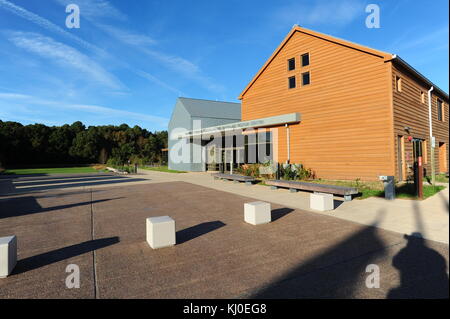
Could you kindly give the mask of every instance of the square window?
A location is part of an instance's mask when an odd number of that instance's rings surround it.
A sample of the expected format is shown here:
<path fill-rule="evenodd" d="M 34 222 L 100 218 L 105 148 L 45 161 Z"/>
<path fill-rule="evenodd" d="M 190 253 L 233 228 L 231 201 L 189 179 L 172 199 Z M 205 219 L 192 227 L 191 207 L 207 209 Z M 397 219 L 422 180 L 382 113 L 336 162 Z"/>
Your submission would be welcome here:
<path fill-rule="evenodd" d="M 303 86 L 311 84 L 310 83 L 310 72 L 304 72 L 306 73 L 302 73 L 302 84 Z"/>
<path fill-rule="evenodd" d="M 296 87 L 296 80 L 295 76 L 291 76 L 293 77 L 289 77 L 289 89 L 292 89 Z"/>
<path fill-rule="evenodd" d="M 307 53 L 302 55 L 301 54 L 302 67 L 308 66 L 310 63 L 309 57 L 309 53 Z"/>
<path fill-rule="evenodd" d="M 288 62 L 288 71 L 296 70 L 295 69 L 295 58 L 291 58 L 293 59 L 289 59 Z"/>

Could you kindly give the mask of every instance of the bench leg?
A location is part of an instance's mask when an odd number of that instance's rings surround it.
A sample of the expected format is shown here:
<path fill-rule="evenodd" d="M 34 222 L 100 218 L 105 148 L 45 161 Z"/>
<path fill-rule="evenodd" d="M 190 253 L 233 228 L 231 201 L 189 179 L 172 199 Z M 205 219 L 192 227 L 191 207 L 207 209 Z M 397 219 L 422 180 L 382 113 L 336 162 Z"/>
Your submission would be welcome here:
<path fill-rule="evenodd" d="M 270 189 L 272 190 L 276 190 L 279 188 L 276 186 L 271 186 Z"/>
<path fill-rule="evenodd" d="M 300 190 L 292 188 L 291 188 L 288 190 L 292 193 L 296 193 Z"/>
<path fill-rule="evenodd" d="M 344 201 L 351 201 L 352 199 L 352 195 L 345 195 L 344 197 Z"/>
<path fill-rule="evenodd" d="M 247 181 L 244 183 L 248 186 L 250 186 L 254 183 L 253 182 Z"/>

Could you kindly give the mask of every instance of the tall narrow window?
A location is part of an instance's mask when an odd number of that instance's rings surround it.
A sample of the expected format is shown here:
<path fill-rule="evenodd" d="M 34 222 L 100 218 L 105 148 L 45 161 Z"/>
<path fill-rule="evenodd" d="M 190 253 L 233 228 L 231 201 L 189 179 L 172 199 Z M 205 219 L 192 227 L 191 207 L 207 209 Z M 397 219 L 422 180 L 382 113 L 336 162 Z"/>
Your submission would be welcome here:
<path fill-rule="evenodd" d="M 439 121 L 443 121 L 443 102 L 439 99 L 437 99 L 437 113 L 438 119 Z"/>
<path fill-rule="evenodd" d="M 302 73 L 302 86 L 305 86 L 310 84 L 310 72 L 304 72 L 306 73 Z"/>
<path fill-rule="evenodd" d="M 397 92 L 401 92 L 402 90 L 402 79 L 398 76 L 396 76 L 396 88 Z"/>
<path fill-rule="evenodd" d="M 292 58 L 288 60 L 288 71 L 296 70 L 295 69 L 295 58 Z"/>
<path fill-rule="evenodd" d="M 296 77 L 294 76 L 291 77 L 290 76 L 288 80 L 289 84 L 289 89 L 292 89 L 296 87 Z"/>
<path fill-rule="evenodd" d="M 309 53 L 307 53 L 302 55 L 301 54 L 301 59 L 302 67 L 308 66 L 310 64 Z"/>
<path fill-rule="evenodd" d="M 422 90 L 421 92 L 421 102 L 424 103 L 425 103 L 425 94 Z"/>

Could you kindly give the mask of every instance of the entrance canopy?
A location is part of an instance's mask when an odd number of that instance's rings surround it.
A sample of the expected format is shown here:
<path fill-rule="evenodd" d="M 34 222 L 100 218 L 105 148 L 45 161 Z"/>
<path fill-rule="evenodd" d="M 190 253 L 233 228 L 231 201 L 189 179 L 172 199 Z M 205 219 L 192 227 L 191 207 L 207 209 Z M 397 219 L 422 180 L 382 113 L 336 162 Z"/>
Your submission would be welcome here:
<path fill-rule="evenodd" d="M 281 115 L 269 117 L 246 121 L 237 122 L 218 126 L 214 126 L 185 132 L 180 134 L 178 137 L 181 138 L 187 138 L 195 136 L 210 135 L 220 133 L 224 133 L 228 131 L 240 130 L 252 128 L 258 128 L 276 126 L 293 123 L 297 123 L 301 121 L 301 113 L 290 113 Z"/>

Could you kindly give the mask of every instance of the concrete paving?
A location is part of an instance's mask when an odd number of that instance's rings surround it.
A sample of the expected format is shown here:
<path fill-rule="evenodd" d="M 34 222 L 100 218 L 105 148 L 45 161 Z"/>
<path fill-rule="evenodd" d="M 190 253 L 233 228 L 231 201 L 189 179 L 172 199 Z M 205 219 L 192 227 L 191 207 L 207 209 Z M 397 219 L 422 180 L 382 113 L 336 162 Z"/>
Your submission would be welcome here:
<path fill-rule="evenodd" d="M 381 198 L 370 198 L 362 200 L 357 199 L 350 202 L 343 202 L 341 198 L 335 196 L 335 210 L 331 212 L 314 212 L 370 226 L 382 210 L 384 218 L 378 222 L 377 227 L 403 234 L 421 233 L 424 238 L 449 244 L 449 191 L 447 183 L 447 188 L 436 195 L 423 201 L 397 199 L 393 201 L 388 201 Z M 148 177 L 155 183 L 174 181 L 183 181 L 226 192 L 238 194 L 260 200 L 268 201 L 289 207 L 308 211 L 312 211 L 309 206 L 309 192 L 290 193 L 287 189 L 272 190 L 267 186 L 258 185 L 248 186 L 242 183 L 234 183 L 230 181 L 215 180 L 207 173 L 196 173 L 174 174 L 144 170 L 139 170 L 142 178 Z"/>
<path fill-rule="evenodd" d="M 205 176 L 196 179 L 215 183 L 213 188 L 192 184 L 195 174 L 166 174 L 148 175 L 146 181 L 80 188 L 54 188 L 28 193 L 11 192 L 10 183 L 0 183 L 0 237 L 15 234 L 18 239 L 18 263 L 11 277 L 0 279 L 0 298 L 434 298 L 448 298 L 448 245 L 415 237 L 407 237 L 378 227 L 388 214 L 381 208 L 368 226 L 282 204 L 265 197 L 272 205 L 272 223 L 256 226 L 244 223 L 244 203 L 254 201 L 253 197 L 238 195 L 236 189 L 258 193 L 261 188 L 280 197 L 302 195 L 281 191 L 273 191 L 263 186 L 250 186 L 210 180 Z M 177 243 L 175 247 L 152 250 L 145 241 L 145 218 L 169 214 L 176 221 Z M 68 289 L 65 284 L 68 264 L 77 264 L 81 271 L 81 289 Z M 380 269 L 380 288 L 368 288 L 366 266 L 375 264 Z M 191 176 L 191 183 L 175 180 Z M 219 185 L 228 191 L 214 190 Z"/>

